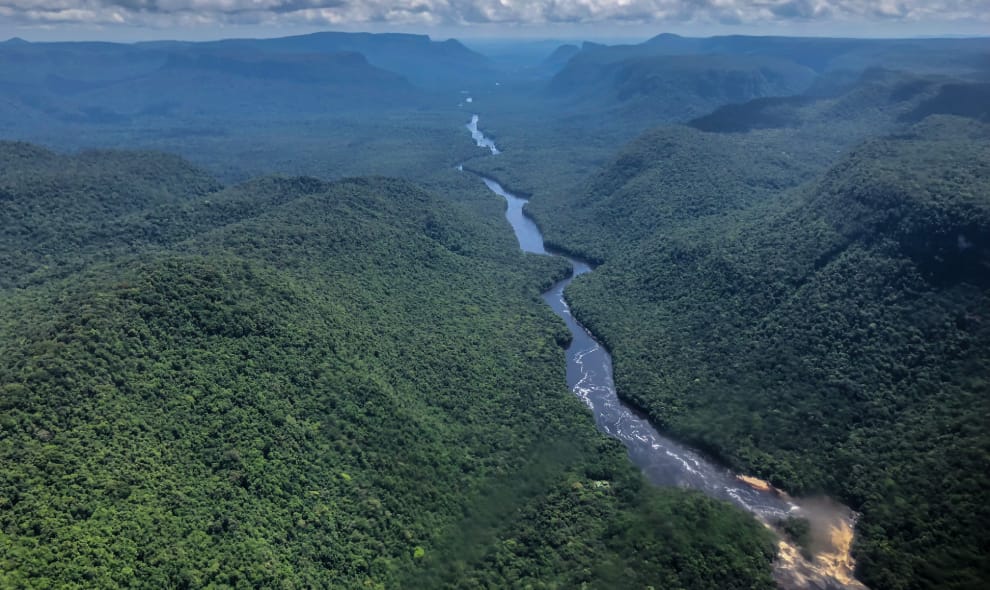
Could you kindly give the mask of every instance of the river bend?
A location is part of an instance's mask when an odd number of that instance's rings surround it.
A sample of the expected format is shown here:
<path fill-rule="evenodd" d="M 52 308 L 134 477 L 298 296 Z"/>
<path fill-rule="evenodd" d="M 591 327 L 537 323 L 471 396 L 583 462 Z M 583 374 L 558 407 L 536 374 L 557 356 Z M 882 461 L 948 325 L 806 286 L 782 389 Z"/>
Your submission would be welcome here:
<path fill-rule="evenodd" d="M 628 449 L 630 458 L 654 484 L 698 489 L 713 497 L 733 502 L 768 519 L 784 517 L 797 507 L 772 490 L 763 491 L 746 484 L 729 470 L 706 459 L 699 453 L 662 435 L 637 411 L 618 398 L 612 376 L 612 360 L 610 354 L 572 315 L 563 294 L 566 288 L 574 278 L 592 271 L 591 265 L 578 259 L 564 256 L 572 266 L 572 276 L 553 285 L 542 297 L 556 315 L 563 319 L 572 336 L 572 341 L 566 352 L 568 386 L 592 410 L 597 427 L 606 434 L 622 441 Z M 525 199 L 509 192 L 495 180 L 482 176 L 483 181 L 491 191 L 503 198 L 507 204 L 505 216 L 512 228 L 523 251 L 534 254 L 557 255 L 545 248 L 542 234 L 538 226 L 524 211 Z M 499 153 L 493 141 L 478 131 L 478 116 L 473 116 L 468 126 L 477 145 L 491 150 L 493 154 Z"/>
<path fill-rule="evenodd" d="M 525 199 L 510 192 L 493 179 L 479 175 L 489 189 L 507 203 L 505 216 L 516 236 L 520 247 L 524 252 L 541 255 L 562 255 L 572 265 L 572 276 L 557 283 L 542 295 L 543 299 L 565 323 L 573 339 L 566 352 L 567 386 L 591 409 L 597 428 L 604 433 L 623 442 L 631 460 L 654 485 L 675 486 L 698 490 L 712 497 L 734 503 L 752 513 L 763 523 L 772 527 L 780 519 L 792 514 L 811 518 L 813 528 L 817 526 L 833 539 L 834 548 L 824 551 L 810 562 L 803 559 L 796 548 L 781 539 L 779 545 L 780 557 L 775 565 L 775 577 L 783 588 L 866 589 L 852 577 L 854 564 L 850 555 L 854 517 L 848 509 L 829 502 L 827 511 L 821 510 L 822 502 L 816 501 L 815 511 L 807 510 L 796 500 L 756 479 L 740 477 L 694 450 L 663 435 L 638 411 L 618 398 L 613 379 L 611 355 L 572 314 L 564 296 L 565 289 L 576 277 L 591 272 L 593 268 L 584 261 L 547 250 L 539 227 L 524 211 Z M 466 126 L 477 145 L 497 156 L 500 152 L 494 142 L 479 129 L 479 117 L 475 114 Z"/>

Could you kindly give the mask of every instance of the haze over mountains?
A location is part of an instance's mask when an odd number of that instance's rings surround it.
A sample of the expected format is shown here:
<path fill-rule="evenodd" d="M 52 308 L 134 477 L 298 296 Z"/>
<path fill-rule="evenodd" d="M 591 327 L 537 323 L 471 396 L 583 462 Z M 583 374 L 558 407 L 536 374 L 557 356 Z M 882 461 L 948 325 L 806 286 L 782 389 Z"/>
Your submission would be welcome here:
<path fill-rule="evenodd" d="M 821 74 L 861 71 L 872 66 L 956 75 L 969 79 L 987 73 L 986 41 L 978 39 L 903 41 L 726 37 L 691 39 L 665 33 L 636 46 L 603 46 L 587 43 L 579 51 L 566 45 L 544 56 L 521 52 L 496 63 L 453 40 L 435 42 L 422 35 L 322 33 L 302 36 L 260 40 L 236 39 L 212 42 L 78 43 L 29 43 L 14 39 L 0 45 L 0 69 L 5 110 L 0 124 L 13 131 L 23 124 L 36 134 L 47 126 L 82 124 L 151 127 L 168 120 L 265 116 L 424 107 L 441 94 L 468 88 L 490 89 L 503 74 L 523 68 L 549 78 L 547 92 L 578 111 L 622 111 L 622 115 L 681 121 L 723 105 L 768 96 L 783 96 L 804 93 Z"/>
<path fill-rule="evenodd" d="M 516 104 L 504 113 L 506 123 L 495 127 L 506 154 L 471 165 L 532 196 L 530 209 L 554 247 L 601 262 L 596 271 L 575 281 L 568 293 L 575 315 L 613 351 L 618 392 L 662 426 L 745 471 L 754 471 L 790 491 L 828 491 L 861 512 L 857 553 L 862 580 L 874 588 L 979 588 L 989 576 L 973 548 L 987 545 L 983 493 L 990 449 L 986 429 L 977 425 L 986 413 L 987 343 L 982 310 L 990 308 L 986 287 L 990 259 L 984 218 L 988 207 L 987 162 L 985 40 L 964 40 L 957 67 L 934 70 L 946 41 L 890 58 L 900 69 L 916 58 L 918 66 L 897 70 L 876 65 L 914 42 L 824 41 L 817 59 L 801 48 L 815 41 L 774 39 L 688 40 L 664 37 L 657 40 L 665 50 L 688 52 L 733 42 L 750 50 L 745 56 L 648 56 L 650 49 L 585 46 L 550 84 L 572 74 L 579 88 L 582 70 L 595 82 L 581 90 L 601 102 L 583 102 L 559 124 L 547 123 L 534 133 Z M 808 84 L 788 96 L 756 96 L 690 119 L 690 84 L 719 78 L 703 62 L 740 63 L 778 52 L 797 55 Z M 685 80 L 638 103 L 607 93 L 645 58 L 664 66 L 641 80 Z M 597 158 L 647 120 L 688 123 L 656 126 L 599 163 Z M 675 67 L 687 59 L 700 65 L 692 74 Z M 588 112 L 597 113 L 583 134 L 576 130 Z M 738 87 L 755 89 L 751 75 Z"/>
<path fill-rule="evenodd" d="M 227 116 L 246 109 L 272 116 L 287 112 L 361 109 L 415 105 L 427 88 L 464 80 L 464 71 L 485 71 L 487 60 L 453 40 L 437 44 L 424 36 L 329 33 L 270 40 L 233 40 L 203 43 L 153 42 L 130 45 L 87 43 L 26 44 L 9 41 L 0 46 L 4 67 L 5 94 L 22 107 L 56 120 L 103 123 L 160 117 Z"/>
<path fill-rule="evenodd" d="M 764 479 L 791 495 L 827 496 L 859 513 L 852 551 L 857 578 L 873 590 L 983 590 L 990 582 L 985 550 L 990 546 L 990 390 L 990 39 L 865 39 L 659 35 L 639 44 L 465 44 L 406 34 L 322 33 L 272 39 L 134 44 L 0 42 L 0 587 L 648 588 L 773 589 L 785 541 L 814 559 L 834 548 L 833 534 L 800 515 L 768 529 L 737 507 L 680 488 L 651 488 L 566 387 L 564 350 L 571 336 L 538 295 L 568 272 L 561 258 L 522 255 L 502 217 L 502 204 L 471 171 L 483 174 L 530 198 L 527 208 L 551 246 L 597 264 L 565 291 L 573 313 L 612 354 L 618 395 L 665 431 L 739 472 Z M 502 153 L 477 148 L 464 126 L 474 114 Z"/>

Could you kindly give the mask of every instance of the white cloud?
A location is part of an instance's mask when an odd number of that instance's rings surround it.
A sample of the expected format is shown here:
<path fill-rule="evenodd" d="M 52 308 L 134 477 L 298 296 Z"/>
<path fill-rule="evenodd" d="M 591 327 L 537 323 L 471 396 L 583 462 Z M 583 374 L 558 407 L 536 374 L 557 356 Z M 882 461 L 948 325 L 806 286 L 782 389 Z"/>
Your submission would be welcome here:
<path fill-rule="evenodd" d="M 0 0 L 0 18 L 25 24 L 75 23 L 80 24 L 110 24 L 159 27 L 196 24 L 258 24 L 271 23 L 321 25 L 376 23 L 456 26 L 492 23 L 539 25 L 559 23 L 585 24 L 611 22 L 656 24 L 689 22 L 743 24 L 774 22 L 805 22 L 819 20 L 852 21 L 990 21 L 990 0 Z"/>

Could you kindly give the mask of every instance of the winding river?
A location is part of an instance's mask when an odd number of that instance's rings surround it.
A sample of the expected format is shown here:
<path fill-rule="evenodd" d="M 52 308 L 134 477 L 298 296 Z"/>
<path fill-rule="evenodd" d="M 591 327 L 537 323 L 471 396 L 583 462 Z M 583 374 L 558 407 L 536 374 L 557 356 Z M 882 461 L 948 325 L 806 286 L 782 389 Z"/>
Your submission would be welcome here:
<path fill-rule="evenodd" d="M 712 497 L 734 503 L 755 515 L 761 522 L 771 527 L 781 518 L 794 514 L 809 518 L 814 526 L 819 525 L 834 544 L 841 544 L 833 554 L 825 550 L 812 563 L 804 560 L 797 549 L 782 540 L 775 572 L 778 582 L 784 588 L 866 588 L 852 578 L 853 563 L 848 553 L 852 538 L 853 515 L 846 509 L 829 502 L 827 510 L 818 509 L 825 504 L 818 500 L 814 509 L 755 478 L 744 478 L 706 458 L 700 453 L 663 435 L 640 413 L 618 397 L 612 375 L 612 360 L 610 354 L 572 315 L 564 296 L 565 289 L 575 278 L 594 270 L 585 261 L 565 256 L 572 266 L 572 276 L 555 284 L 542 295 L 543 299 L 566 324 L 573 339 L 566 352 L 568 386 L 591 410 L 599 430 L 623 442 L 633 463 L 641 469 L 650 482 L 659 486 L 676 486 L 699 490 Z M 495 180 L 479 175 L 488 188 L 507 202 L 506 216 L 524 252 L 541 255 L 560 255 L 545 248 L 542 234 L 537 225 L 524 211 L 526 200 L 508 191 Z M 500 153 L 494 142 L 478 129 L 479 117 L 475 114 L 466 125 L 477 145 L 496 155 Z"/>

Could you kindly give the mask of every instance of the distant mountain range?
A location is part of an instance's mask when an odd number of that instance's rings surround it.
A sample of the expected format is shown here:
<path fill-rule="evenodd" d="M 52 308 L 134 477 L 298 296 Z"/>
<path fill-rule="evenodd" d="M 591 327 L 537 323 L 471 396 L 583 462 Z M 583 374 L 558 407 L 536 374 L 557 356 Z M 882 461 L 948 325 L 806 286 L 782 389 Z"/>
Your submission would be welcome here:
<path fill-rule="evenodd" d="M 433 41 L 426 35 L 323 32 L 306 35 L 267 39 L 233 39 L 202 43 L 159 42 L 143 43 L 138 47 L 190 53 L 215 52 L 225 54 L 331 54 L 345 52 L 361 53 L 372 66 L 400 74 L 415 84 L 424 88 L 461 83 L 492 72 L 492 65 L 488 58 L 467 48 L 457 40 Z"/>
<path fill-rule="evenodd" d="M 741 103 L 757 98 L 797 95 L 808 91 L 822 78 L 834 79 L 844 74 L 853 78 L 871 68 L 904 69 L 919 73 L 936 73 L 987 81 L 990 77 L 990 38 L 889 40 L 730 36 L 705 38 L 688 38 L 670 34 L 661 34 L 641 44 L 608 46 L 587 42 L 577 51 L 560 48 L 568 58 L 549 83 L 549 93 L 572 108 L 615 113 L 623 116 L 648 117 L 654 121 L 684 121 L 726 104 Z M 561 60 L 556 53 L 549 61 Z"/>
<path fill-rule="evenodd" d="M 429 94 L 449 90 L 491 74 L 488 59 L 453 40 L 434 42 L 425 36 L 396 34 L 319 33 L 303 36 L 256 40 L 235 39 L 201 43 L 168 41 L 131 44 L 99 43 L 28 43 L 16 38 L 0 44 L 0 95 L 13 106 L 8 112 L 28 111 L 40 118 L 66 122 L 118 123 L 167 114 L 171 116 L 227 116 L 240 113 L 264 113 L 273 116 L 286 113 L 362 110 L 422 104 Z"/>
<path fill-rule="evenodd" d="M 887 69 L 907 68 L 917 72 L 936 71 L 976 82 L 990 81 L 990 39 L 865 40 L 735 36 L 692 39 L 664 33 L 638 45 L 562 44 L 536 44 L 492 60 L 455 40 L 435 41 L 424 35 L 328 32 L 269 39 L 231 39 L 207 42 L 161 41 L 128 44 L 93 42 L 30 43 L 16 37 L 0 44 L 0 135 L 44 141 L 70 133 L 64 126 L 89 126 L 100 133 L 112 129 L 131 134 L 167 121 L 193 128 L 257 121 L 271 122 L 306 114 L 321 115 L 454 105 L 458 91 L 492 89 L 500 79 L 530 94 L 544 79 L 545 93 L 533 97 L 556 113 L 583 119 L 600 116 L 638 125 L 689 121 L 724 106 L 764 98 L 816 93 L 854 81 L 860 73 L 881 63 Z"/>
<path fill-rule="evenodd" d="M 659 35 L 636 47 L 654 54 L 678 55 L 701 54 L 723 54 L 756 55 L 781 58 L 806 66 L 820 72 L 843 69 L 861 70 L 873 66 L 895 67 L 908 66 L 915 71 L 926 70 L 941 73 L 954 73 L 964 71 L 986 71 L 990 65 L 990 58 L 987 54 L 990 38 L 874 39 L 748 36 L 719 36 L 707 38 L 687 38 L 668 33 Z"/>

